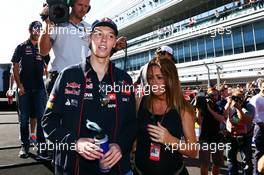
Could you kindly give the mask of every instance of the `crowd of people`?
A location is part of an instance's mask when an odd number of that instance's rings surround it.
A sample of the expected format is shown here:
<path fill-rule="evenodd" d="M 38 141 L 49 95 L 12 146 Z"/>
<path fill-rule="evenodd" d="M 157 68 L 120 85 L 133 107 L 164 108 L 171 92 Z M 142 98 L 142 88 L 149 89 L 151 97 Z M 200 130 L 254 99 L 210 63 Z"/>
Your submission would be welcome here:
<path fill-rule="evenodd" d="M 216 143 L 222 143 L 226 144 L 226 148 L 218 151 L 220 152 L 209 150 L 209 153 L 205 154 L 203 148 L 199 153 L 199 158 L 201 161 L 201 174 L 208 174 L 208 165 L 210 161 L 210 154 L 211 153 L 213 164 L 212 170 L 213 174 L 219 174 L 219 167 L 224 166 L 223 155 L 224 150 L 227 158 L 228 175 L 239 174 L 239 168 L 245 174 L 260 174 L 261 170 L 263 174 L 261 163 L 261 158 L 263 155 L 263 141 L 259 141 L 263 138 L 263 98 L 264 96 L 263 91 L 264 79 L 260 78 L 254 82 L 246 84 L 244 87 L 240 85 L 233 87 L 224 84 L 218 89 L 211 87 L 207 89 L 207 92 L 197 91 L 197 95 L 193 98 L 191 102 L 196 110 L 197 123 L 200 125 L 200 129 L 199 142 Z M 239 152 L 241 157 L 240 164 L 237 158 Z M 255 153 L 253 153 L 252 145 L 255 145 Z M 208 161 L 205 161 L 204 157 L 206 157 Z"/>
<path fill-rule="evenodd" d="M 228 171 L 230 175 L 238 174 L 239 169 L 237 157 L 237 152 L 241 153 L 243 174 L 263 174 L 264 134 L 264 79 L 258 79 L 258 93 L 251 84 L 246 92 L 242 87 L 231 88 L 224 84 L 220 89 L 209 86 L 205 92 L 200 90 L 191 102 L 186 99 L 183 93 L 171 47 L 163 46 L 157 48 L 156 53 L 149 63 L 143 66 L 136 82 L 132 82 L 131 77 L 124 71 L 117 68 L 110 59 L 114 52 L 126 47 L 125 37 L 118 38 L 118 27 L 109 17 L 97 20 L 91 25 L 84 22 L 83 18 L 90 10 L 90 0 L 74 0 L 71 4 L 72 9 L 70 15 L 69 21 L 54 27 L 47 17 L 43 33 L 41 22 L 35 21 L 29 24 L 29 39 L 17 46 L 12 58 L 12 77 L 17 85 L 16 90 L 17 106 L 20 125 L 20 134 L 21 148 L 19 152 L 19 158 L 29 158 L 31 140 L 35 140 L 38 149 L 37 153 L 40 160 L 45 160 L 52 156 L 55 174 L 119 174 L 130 175 L 134 174 L 143 175 L 184 175 L 188 174 L 183 156 L 195 158 L 199 152 L 200 167 L 202 175 L 208 174 L 211 156 L 213 165 L 212 174 L 219 174 L 220 167 L 224 165 L 223 151 L 226 151 Z M 78 34 L 66 33 L 56 33 L 56 28 L 62 28 L 79 30 Z M 198 142 L 195 133 L 195 121 L 200 125 L 200 133 Z M 55 56 L 49 62 L 44 59 L 53 48 Z M 36 121 L 29 132 L 29 117 L 35 117 Z M 147 87 L 150 93 L 134 90 L 139 87 Z M 256 147 L 256 152 L 253 157 L 252 148 L 252 138 Z M 51 151 L 45 145 L 50 142 L 55 145 Z M 43 77 L 45 73 L 48 81 L 45 87 Z M 44 6 L 43 13 L 48 13 L 48 7 Z M 104 135 L 103 139 L 98 142 L 98 137 Z M 10 92 L 13 84 L 10 80 Z M 134 160 L 130 161 L 133 154 Z M 211 145 L 217 145 L 217 149 Z"/>

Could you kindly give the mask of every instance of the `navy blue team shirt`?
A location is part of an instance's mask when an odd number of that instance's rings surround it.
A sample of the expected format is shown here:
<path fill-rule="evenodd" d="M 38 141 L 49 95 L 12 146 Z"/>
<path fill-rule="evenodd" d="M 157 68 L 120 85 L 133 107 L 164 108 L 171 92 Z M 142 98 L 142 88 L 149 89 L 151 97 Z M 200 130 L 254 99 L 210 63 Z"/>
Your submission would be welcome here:
<path fill-rule="evenodd" d="M 20 74 L 20 80 L 26 90 L 32 90 L 43 89 L 45 88 L 43 78 L 43 70 L 45 63 L 40 54 L 39 53 L 38 45 L 34 46 L 30 40 L 28 40 L 17 46 L 13 55 L 11 62 L 15 63 L 19 63 L 20 71 L 19 76 Z"/>

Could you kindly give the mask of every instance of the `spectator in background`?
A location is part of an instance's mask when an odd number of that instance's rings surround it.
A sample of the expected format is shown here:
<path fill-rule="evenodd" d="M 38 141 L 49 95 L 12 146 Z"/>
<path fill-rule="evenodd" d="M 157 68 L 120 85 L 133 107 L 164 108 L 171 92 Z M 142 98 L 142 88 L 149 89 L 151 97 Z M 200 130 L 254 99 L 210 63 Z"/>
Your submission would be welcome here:
<path fill-rule="evenodd" d="M 34 108 L 35 114 L 37 118 L 37 141 L 39 145 L 45 141 L 41 125 L 41 120 L 44 113 L 46 102 L 47 97 L 43 79 L 43 70 L 45 65 L 44 61 L 39 53 L 38 44 L 38 40 L 40 35 L 40 31 L 42 27 L 42 25 L 39 21 L 35 21 L 29 24 L 29 30 L 30 36 L 28 40 L 17 46 L 14 53 L 12 58 L 14 78 L 16 82 L 17 86 L 18 99 L 18 107 L 20 122 L 21 148 L 19 154 L 20 158 L 27 158 L 29 150 L 29 127 L 28 123 L 31 109 L 31 107 Z M 39 157 L 44 157 L 45 155 L 38 150 Z M 32 107 L 31 104 L 35 104 Z"/>
<path fill-rule="evenodd" d="M 250 100 L 250 104 L 252 104 L 255 108 L 255 114 L 253 120 L 253 122 L 255 126 L 254 128 L 253 139 L 255 143 L 256 147 L 256 151 L 254 157 L 254 170 L 253 174 L 256 175 L 260 175 L 263 173 L 259 173 L 257 170 L 258 168 L 258 164 L 257 164 L 259 160 L 264 154 L 264 78 L 260 78 L 259 80 L 258 78 L 258 86 L 260 90 L 260 91 L 257 95 L 253 96 Z"/>
<path fill-rule="evenodd" d="M 243 91 L 236 89 L 233 93 L 231 97 L 229 97 L 226 105 L 224 114 L 227 119 L 226 126 L 227 130 L 226 141 L 231 145 L 231 149 L 226 150 L 227 154 L 228 171 L 229 175 L 238 175 L 239 167 L 238 169 L 238 164 L 237 155 L 239 151 L 242 158 L 242 168 L 243 174 L 248 175 L 252 175 L 253 170 L 252 161 L 252 151 L 251 147 L 252 139 L 252 121 L 254 114 L 254 107 L 245 100 Z"/>
<path fill-rule="evenodd" d="M 171 60 L 175 63 L 175 59 L 173 55 L 173 49 L 170 47 L 165 45 L 163 46 L 162 46 L 156 49 L 155 54 L 156 57 L 159 57 Z M 140 72 L 138 77 L 136 83 L 141 84 L 143 86 L 147 85 L 148 84 L 147 81 L 147 72 L 148 62 L 147 64 L 143 65 L 140 70 L 139 72 Z"/>
<path fill-rule="evenodd" d="M 239 7 L 242 5 L 241 2 L 241 0 L 236 0 L 236 6 Z"/>
<path fill-rule="evenodd" d="M 228 86 L 224 84 L 220 87 L 219 91 L 220 93 L 220 99 L 217 101 L 217 105 L 220 111 L 220 114 L 223 115 L 224 115 L 225 108 L 226 102 L 227 104 L 227 99 L 229 95 L 228 94 Z M 225 139 L 226 131 L 226 125 L 225 121 L 224 121 L 220 123 L 220 133 L 222 134 L 222 138 Z"/>
<path fill-rule="evenodd" d="M 10 70 L 9 85 L 8 92 L 7 90 L 6 97 L 11 100 L 9 101 L 8 99 L 8 104 L 11 105 L 13 104 L 13 97 L 15 96 L 16 98 L 16 103 L 18 103 L 17 94 L 15 95 L 15 92 L 17 88 L 17 84 L 15 83 L 13 71 L 13 65 Z M 30 142 L 33 143 L 37 143 L 36 130 L 37 121 L 35 113 L 33 108 L 31 107 L 35 105 L 33 104 L 31 104 L 30 121 Z M 49 53 L 48 55 L 41 58 L 45 61 L 44 70 L 44 74 L 47 80 L 48 74 L 47 69 L 47 65 L 50 59 Z M 17 108 L 17 112 L 19 112 L 18 110 Z M 19 105 L 17 104 L 16 104 L 17 106 Z M 19 120 L 20 122 L 20 119 Z"/>
<path fill-rule="evenodd" d="M 255 11 L 257 8 L 257 0 L 249 0 L 249 3 L 248 4 L 252 6 L 252 8 L 253 6 Z"/>
<path fill-rule="evenodd" d="M 217 105 L 217 102 L 219 98 L 219 93 L 217 89 L 209 87 L 207 91 L 207 100 L 205 97 L 201 98 L 202 102 L 198 102 L 196 103 L 201 105 L 199 106 L 198 107 L 196 104 L 198 121 L 200 122 L 201 130 L 200 134 L 199 141 L 201 145 L 206 144 L 208 145 L 213 144 L 217 144 L 221 142 L 222 140 L 220 133 L 220 123 L 225 121 L 225 119 Z M 214 150 L 208 149 L 209 150 L 200 149 L 199 153 L 199 157 L 201 165 L 200 169 L 201 175 L 207 175 L 208 173 L 208 165 L 210 165 L 210 157 L 212 156 L 213 165 L 212 170 L 212 174 L 216 175 L 219 174 L 220 168 L 220 166 L 222 166 L 224 162 L 223 157 L 223 150 L 219 150 L 219 149 Z"/>
<path fill-rule="evenodd" d="M 232 87 L 228 87 L 228 96 L 232 96 L 233 88 Z"/>
<path fill-rule="evenodd" d="M 258 1 L 259 5 L 259 8 L 263 8 L 264 2 L 264 0 L 260 0 Z"/>
<path fill-rule="evenodd" d="M 194 18 L 190 18 L 189 20 L 188 27 L 193 27 L 195 25 L 196 21 Z"/>
<path fill-rule="evenodd" d="M 221 14 L 221 16 L 223 19 L 223 20 L 227 19 L 227 15 L 228 16 L 230 12 L 228 8 L 226 7 L 228 6 L 224 6 L 224 8 Z"/>
<path fill-rule="evenodd" d="M 228 93 L 228 86 L 224 85 L 222 85 L 219 90 L 220 94 L 220 98 L 218 102 L 217 103 L 218 106 L 222 114 L 224 113 L 224 109 L 227 102 L 227 97 L 229 96 Z"/>
<path fill-rule="evenodd" d="M 214 13 L 216 19 L 218 20 L 220 16 L 220 14 L 217 9 L 216 9 Z"/>

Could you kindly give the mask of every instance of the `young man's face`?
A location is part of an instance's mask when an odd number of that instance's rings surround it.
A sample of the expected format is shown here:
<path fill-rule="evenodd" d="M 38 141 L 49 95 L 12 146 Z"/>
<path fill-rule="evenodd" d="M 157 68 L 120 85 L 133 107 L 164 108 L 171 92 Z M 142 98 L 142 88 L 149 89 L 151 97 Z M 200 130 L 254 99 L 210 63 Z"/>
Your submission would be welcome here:
<path fill-rule="evenodd" d="M 110 57 L 112 48 L 114 48 L 116 44 L 116 37 L 114 31 L 110 27 L 104 26 L 98 26 L 100 27 L 95 27 L 95 28 L 91 35 L 91 43 L 92 49 L 91 49 L 94 55 L 99 58 L 105 58 Z"/>
<path fill-rule="evenodd" d="M 86 14 L 88 10 L 90 2 L 90 0 L 75 0 L 72 10 L 72 12 L 74 15 L 76 17 L 81 20 L 82 20 L 82 19 Z"/>

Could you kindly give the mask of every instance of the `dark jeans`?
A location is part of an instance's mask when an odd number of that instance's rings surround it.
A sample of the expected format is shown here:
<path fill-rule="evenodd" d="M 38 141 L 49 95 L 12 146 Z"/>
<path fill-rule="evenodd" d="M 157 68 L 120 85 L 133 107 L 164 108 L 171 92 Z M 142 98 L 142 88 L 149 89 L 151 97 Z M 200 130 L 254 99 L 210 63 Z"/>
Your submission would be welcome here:
<path fill-rule="evenodd" d="M 259 173 L 257 170 L 257 165 L 258 160 L 262 157 L 263 154 L 264 156 L 264 130 L 263 126 L 261 129 L 258 125 L 255 125 L 254 132 L 254 140 L 256 147 L 256 151 L 254 157 L 254 175 L 263 175 L 263 173 Z"/>
<path fill-rule="evenodd" d="M 45 89 L 42 89 L 38 90 L 25 90 L 25 94 L 21 96 L 18 96 L 18 107 L 20 123 L 20 130 L 21 142 L 22 146 L 29 146 L 29 117 L 31 113 L 31 108 L 34 108 L 35 113 L 37 120 L 37 142 L 39 143 L 43 143 L 46 141 L 45 140 L 43 132 L 41 125 L 41 120 L 44 114 L 44 112 L 47 100 L 47 97 Z"/>
<path fill-rule="evenodd" d="M 227 143 L 231 143 L 231 149 L 229 150 L 227 150 L 227 154 L 228 174 L 231 175 L 238 175 L 238 168 L 237 153 L 240 152 L 242 160 L 242 164 L 243 172 L 244 175 L 252 175 L 253 168 L 252 161 L 252 150 L 251 146 L 252 140 L 252 134 L 249 134 L 241 136 L 237 136 L 235 137 L 230 135 L 230 132 L 227 136 Z"/>

